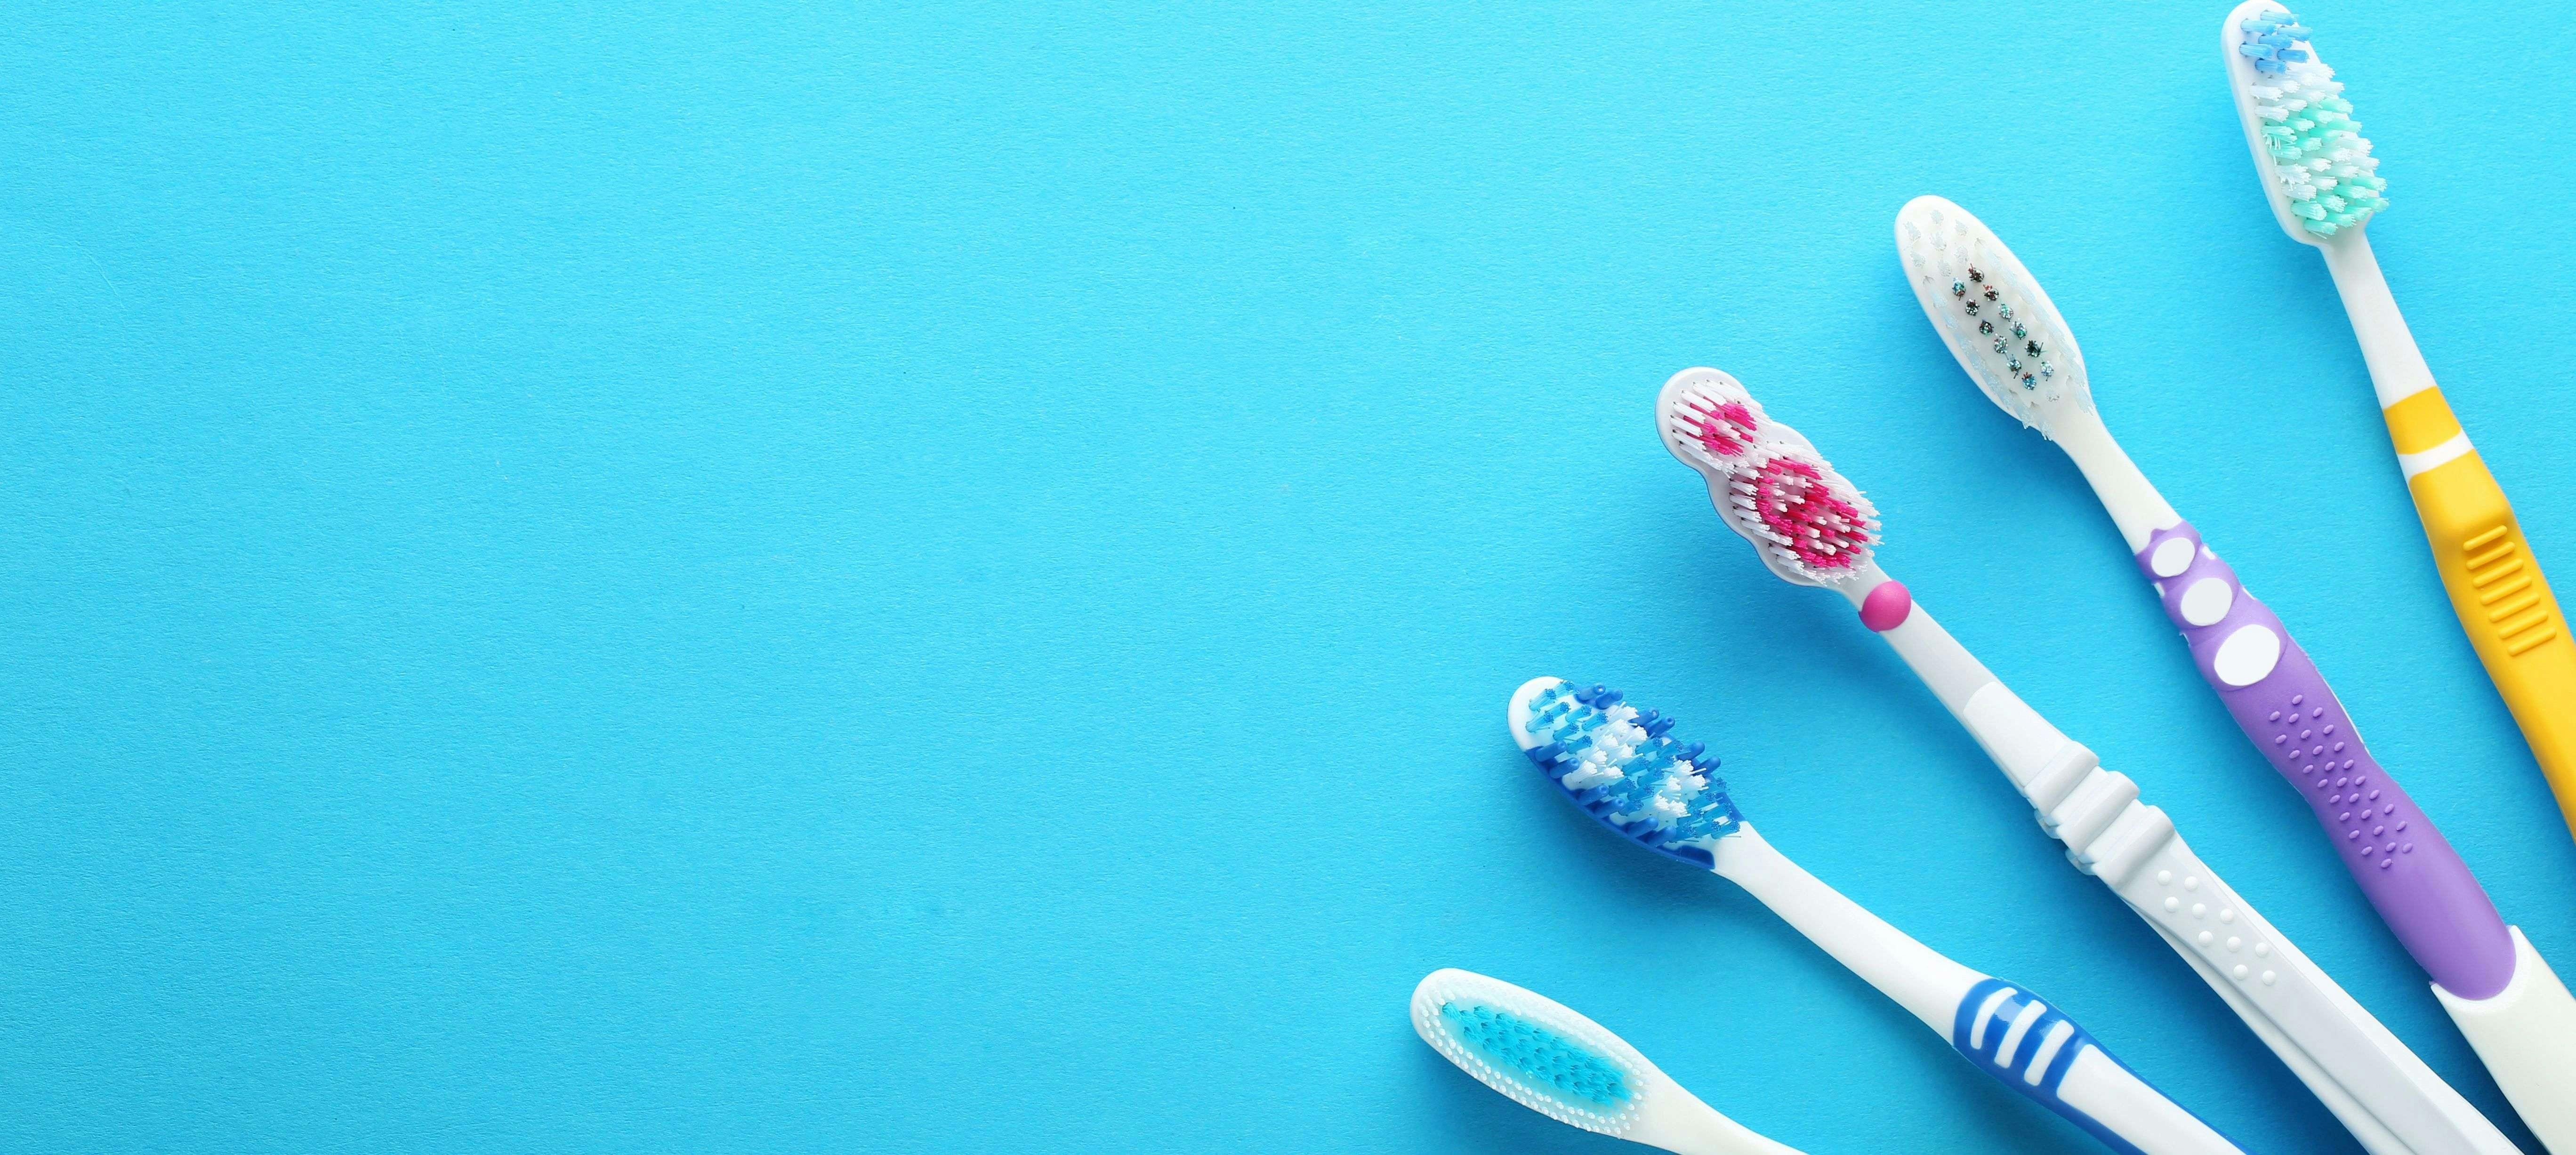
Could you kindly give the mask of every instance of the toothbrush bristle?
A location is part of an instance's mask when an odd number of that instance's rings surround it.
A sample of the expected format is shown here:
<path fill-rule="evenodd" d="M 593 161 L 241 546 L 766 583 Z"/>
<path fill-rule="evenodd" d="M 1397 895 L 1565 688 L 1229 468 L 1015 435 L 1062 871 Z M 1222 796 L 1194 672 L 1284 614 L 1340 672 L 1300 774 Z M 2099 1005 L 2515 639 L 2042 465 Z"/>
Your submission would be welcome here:
<path fill-rule="evenodd" d="M 2322 239 L 2361 225 L 2387 205 L 2370 140 L 2363 136 L 2331 68 L 2316 59 L 2308 30 L 2287 10 L 2273 9 L 2240 19 L 2238 52 L 2249 60 L 2257 75 L 2251 87 L 2262 145 L 2271 160 L 2273 181 L 2306 231 Z"/>
<path fill-rule="evenodd" d="M 1674 376 L 1659 398 L 1658 419 L 1670 451 L 1710 479 L 1713 499 L 1729 525 L 1755 545 L 1779 577 L 1804 584 L 1827 585 L 1854 577 L 1868 568 L 1877 539 L 1876 512 L 1864 496 L 1812 451 L 1794 431 L 1772 419 L 1739 383 L 1715 370 L 1695 369 Z"/>
<path fill-rule="evenodd" d="M 1516 738 L 1528 758 L 1574 801 L 1606 826 L 1645 846 L 1704 867 L 1713 865 L 1716 841 L 1741 829 L 1743 818 L 1714 772 L 1719 762 L 1700 743 L 1684 743 L 1670 735 L 1673 719 L 1629 705 L 1618 691 L 1598 685 L 1582 688 L 1545 678 L 1515 716 Z"/>
<path fill-rule="evenodd" d="M 1744 467 L 1730 473 L 1731 497 L 1746 514 L 1776 560 L 1816 582 L 1831 583 L 1850 577 L 1868 563 L 1879 527 L 1874 509 L 1858 491 L 1838 477 L 1822 459 L 1794 445 L 1775 443 L 1755 447 Z"/>
<path fill-rule="evenodd" d="M 1652 1065 L 1611 1032 L 1559 1003 L 1519 987 L 1472 972 L 1445 969 L 1424 978 L 1413 996 L 1412 1015 L 1417 1033 L 1449 1061 L 1498 1092 L 1555 1120 L 1605 1135 L 1624 1136 L 1635 1127 L 1654 1082 Z"/>
<path fill-rule="evenodd" d="M 1668 417 L 1678 438 L 1709 462 L 1722 466 L 1739 461 L 1759 444 L 1758 435 L 1763 417 L 1759 404 L 1741 389 L 1723 381 L 1695 382 L 1682 391 Z"/>
<path fill-rule="evenodd" d="M 1898 224 L 1907 276 L 1944 341 L 1988 398 L 2027 425 L 2053 437 L 2049 419 L 2069 404 L 2088 412 L 2092 406 L 2080 356 L 2061 316 L 2022 265 L 1984 225 L 1963 209 L 1932 196 L 1909 203 Z"/>

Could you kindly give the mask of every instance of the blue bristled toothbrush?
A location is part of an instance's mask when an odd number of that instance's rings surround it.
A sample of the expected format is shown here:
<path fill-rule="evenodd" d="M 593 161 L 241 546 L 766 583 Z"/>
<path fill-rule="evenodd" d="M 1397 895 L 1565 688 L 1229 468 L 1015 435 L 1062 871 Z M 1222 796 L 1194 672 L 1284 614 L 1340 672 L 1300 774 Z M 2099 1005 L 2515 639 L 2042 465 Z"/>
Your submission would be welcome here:
<path fill-rule="evenodd" d="M 1730 879 L 1854 973 L 1919 1018 L 1980 1070 L 2087 1131 L 2115 1151 L 2151 1155 L 2206 1155 L 2239 1151 L 2231 1142 L 2138 1077 L 2063 1014 L 2025 989 L 1957 963 L 1904 934 L 1797 866 L 1746 823 L 1697 743 L 1683 745 L 1670 735 L 1671 719 L 1633 708 L 1616 690 L 1577 689 L 1554 677 L 1525 683 L 1511 700 L 1508 718 L 1513 738 L 1556 786 L 1604 825 L 1641 845 Z"/>

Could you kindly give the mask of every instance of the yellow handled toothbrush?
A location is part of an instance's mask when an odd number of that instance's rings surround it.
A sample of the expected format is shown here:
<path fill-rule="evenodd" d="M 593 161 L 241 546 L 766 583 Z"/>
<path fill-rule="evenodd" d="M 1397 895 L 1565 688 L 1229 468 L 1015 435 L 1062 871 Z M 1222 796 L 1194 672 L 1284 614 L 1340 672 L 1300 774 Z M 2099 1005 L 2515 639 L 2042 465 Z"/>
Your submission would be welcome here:
<path fill-rule="evenodd" d="M 2500 487 L 2474 449 L 2435 383 L 2372 254 L 2363 226 L 2386 202 L 2370 144 L 2350 117 L 2351 107 L 2295 17 L 2272 0 L 2250 0 L 2229 14 L 2221 36 L 2236 107 L 2271 207 L 2285 233 L 2322 252 L 2357 337 L 2405 477 L 2454 608 L 2489 676 L 2522 730 L 2572 832 L 2576 830 L 2576 644 Z"/>

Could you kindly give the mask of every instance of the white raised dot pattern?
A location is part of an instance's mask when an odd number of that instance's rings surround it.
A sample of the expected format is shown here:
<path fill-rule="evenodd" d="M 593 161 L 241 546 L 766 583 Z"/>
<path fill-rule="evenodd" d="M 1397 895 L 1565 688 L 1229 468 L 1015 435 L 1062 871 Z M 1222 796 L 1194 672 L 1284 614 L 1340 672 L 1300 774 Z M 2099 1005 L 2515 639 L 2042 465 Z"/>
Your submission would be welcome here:
<path fill-rule="evenodd" d="M 2181 898 L 2169 893 L 2158 904 L 2168 917 L 2164 924 L 2179 933 L 2235 981 L 2276 985 L 2279 976 L 2275 970 L 2256 971 L 2236 957 L 2249 951 L 2256 959 L 2268 959 L 2273 952 L 2272 944 L 2257 937 L 2249 939 L 2250 929 L 2221 938 L 2209 929 L 2192 929 L 2192 922 L 2204 922 L 2214 916 L 2217 922 L 2232 926 L 2238 922 L 2238 910 L 2231 905 L 2220 905 L 2214 912 L 2206 902 L 2193 902 L 2185 913 Z M 2153 881 L 2162 888 L 2198 891 L 2203 880 L 2197 875 L 2188 875 L 2177 880 L 2172 870 L 2158 870 Z"/>

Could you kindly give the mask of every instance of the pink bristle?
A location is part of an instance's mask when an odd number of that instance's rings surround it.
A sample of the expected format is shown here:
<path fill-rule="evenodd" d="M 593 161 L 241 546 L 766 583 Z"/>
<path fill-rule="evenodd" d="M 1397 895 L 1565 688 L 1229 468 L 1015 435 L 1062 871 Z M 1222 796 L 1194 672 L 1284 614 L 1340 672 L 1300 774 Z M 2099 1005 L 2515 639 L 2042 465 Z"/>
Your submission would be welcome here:
<path fill-rule="evenodd" d="M 1876 540 L 1877 523 L 1869 503 L 1821 461 L 1794 447 L 1774 444 L 1760 447 L 1753 460 L 1732 479 L 1738 506 L 1749 513 L 1782 561 L 1817 581 L 1832 581 L 1851 575 L 1867 563 Z"/>
<path fill-rule="evenodd" d="M 1691 436 L 1715 456 L 1734 458 L 1753 446 L 1757 422 L 1745 405 L 1737 402 L 1723 402 L 1709 410 L 1692 414 L 1696 424 Z"/>
<path fill-rule="evenodd" d="M 1739 464 L 1758 443 L 1758 432 L 1763 418 L 1759 405 L 1739 391 L 1716 383 L 1701 383 L 1686 389 L 1674 411 L 1675 432 L 1715 462 L 1730 466 Z"/>

